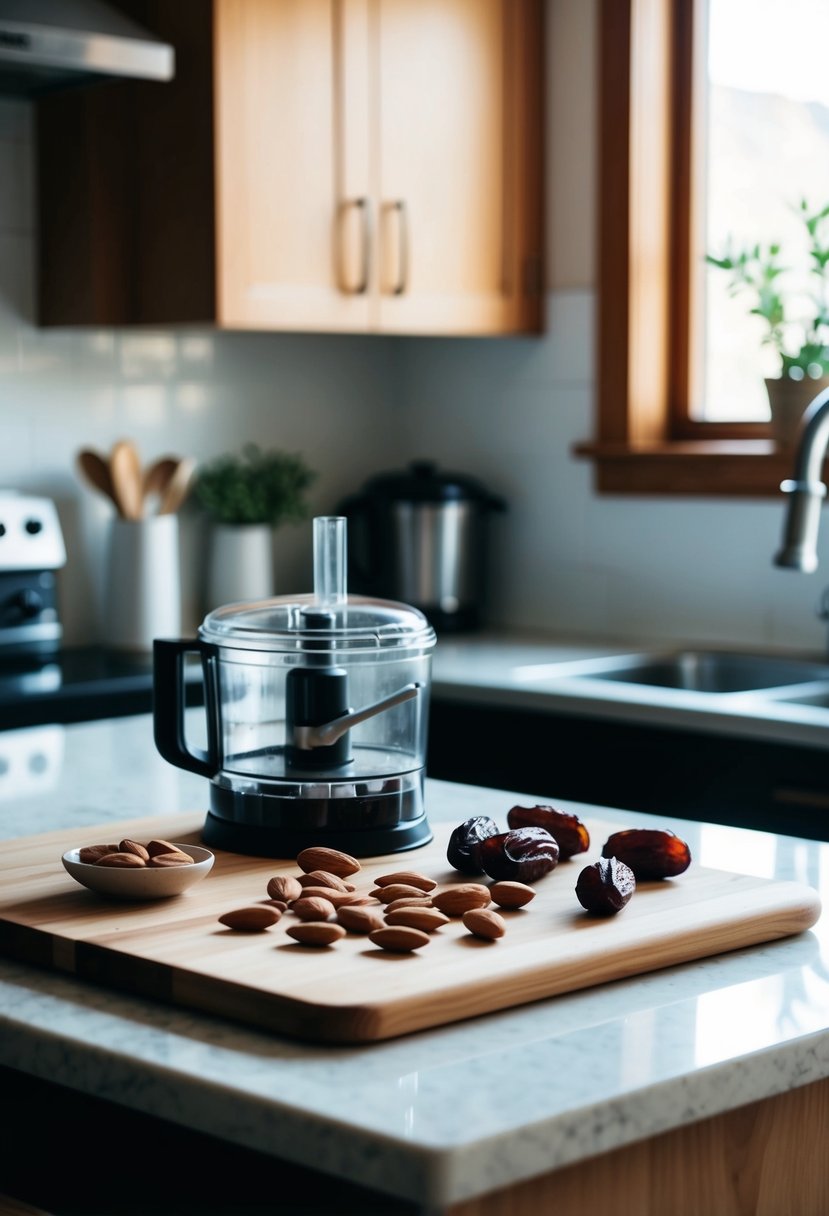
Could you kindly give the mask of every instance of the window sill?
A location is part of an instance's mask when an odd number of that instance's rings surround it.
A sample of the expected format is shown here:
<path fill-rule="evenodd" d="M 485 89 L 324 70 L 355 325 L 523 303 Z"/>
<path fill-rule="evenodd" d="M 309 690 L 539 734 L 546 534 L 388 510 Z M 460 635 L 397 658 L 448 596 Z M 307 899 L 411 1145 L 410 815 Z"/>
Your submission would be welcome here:
<path fill-rule="evenodd" d="M 575 456 L 592 460 L 595 467 L 595 488 L 599 494 L 654 494 L 683 496 L 776 497 L 780 494 L 780 482 L 792 476 L 794 452 L 779 449 L 769 439 L 745 439 L 741 440 L 692 440 L 672 443 L 635 446 L 619 443 L 581 442 L 572 449 Z"/>

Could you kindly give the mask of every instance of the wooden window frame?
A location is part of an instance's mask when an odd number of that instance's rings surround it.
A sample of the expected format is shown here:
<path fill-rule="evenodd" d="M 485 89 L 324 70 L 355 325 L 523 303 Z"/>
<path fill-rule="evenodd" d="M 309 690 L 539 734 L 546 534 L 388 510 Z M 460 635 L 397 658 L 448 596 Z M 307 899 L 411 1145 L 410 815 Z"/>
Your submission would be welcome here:
<path fill-rule="evenodd" d="M 776 448 L 768 423 L 720 423 L 695 421 L 690 415 L 693 223 L 692 130 L 694 15 L 698 0 L 599 0 L 599 263 L 596 350 L 596 414 L 594 439 L 574 445 L 574 455 L 593 460 L 598 493 L 704 495 L 776 496 L 791 471 L 792 455 Z"/>

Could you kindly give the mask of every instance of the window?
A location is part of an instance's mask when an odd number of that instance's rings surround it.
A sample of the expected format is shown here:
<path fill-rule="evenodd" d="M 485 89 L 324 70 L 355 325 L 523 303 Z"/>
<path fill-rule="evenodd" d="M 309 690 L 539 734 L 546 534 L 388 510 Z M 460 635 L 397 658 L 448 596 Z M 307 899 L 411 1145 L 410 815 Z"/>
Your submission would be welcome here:
<path fill-rule="evenodd" d="M 772 443 L 766 403 L 749 392 L 735 409 L 716 385 L 716 349 L 704 316 L 716 317 L 716 294 L 726 288 L 704 264 L 703 232 L 714 227 L 699 199 L 704 188 L 708 199 L 730 194 L 728 184 L 700 174 L 700 118 L 711 90 L 706 87 L 706 20 L 718 21 L 719 5 L 744 10 L 743 0 L 599 0 L 600 160 L 597 409 L 594 440 L 577 445 L 576 453 L 594 460 L 599 492 L 778 495 L 781 480 L 790 475 L 791 457 Z M 789 21 L 795 0 L 750 0 L 752 22 L 767 8 Z M 815 0 L 811 7 L 829 23 L 826 0 Z M 792 183 L 792 196 L 819 186 Z M 728 216 L 720 213 L 716 223 L 728 226 Z M 805 38 L 800 34 L 796 43 L 800 55 Z M 826 40 L 815 34 L 818 49 Z M 709 119 L 720 121 L 709 106 Z"/>

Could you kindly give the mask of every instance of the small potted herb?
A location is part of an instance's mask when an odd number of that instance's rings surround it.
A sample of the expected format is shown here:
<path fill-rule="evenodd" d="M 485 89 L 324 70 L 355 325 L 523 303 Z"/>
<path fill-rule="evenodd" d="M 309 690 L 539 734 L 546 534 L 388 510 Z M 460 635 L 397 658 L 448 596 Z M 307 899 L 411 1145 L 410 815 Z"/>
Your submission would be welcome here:
<path fill-rule="evenodd" d="M 299 522 L 308 517 L 307 492 L 317 475 L 299 454 L 277 450 L 263 451 L 256 444 L 248 443 L 237 453 L 218 457 L 197 469 L 192 492 L 193 501 L 212 522 L 207 596 L 209 609 L 225 603 L 268 598 L 273 594 L 273 532 L 283 524 Z"/>
<path fill-rule="evenodd" d="M 749 314 L 762 318 L 765 324 L 760 343 L 772 347 L 779 359 L 780 375 L 764 378 L 769 397 L 773 432 L 778 443 L 786 447 L 793 442 L 804 410 L 818 393 L 829 386 L 829 308 L 827 304 L 827 278 L 829 274 L 829 203 L 816 212 L 810 208 L 806 199 L 801 199 L 796 210 L 804 225 L 807 242 L 807 264 L 801 268 L 800 278 L 790 278 L 793 269 L 781 263 L 781 245 L 774 242 L 737 247 L 731 239 L 720 256 L 706 255 L 707 263 L 729 274 L 728 288 L 732 297 L 744 293 L 750 302 Z M 792 301 L 806 302 L 805 315 L 792 314 Z"/>

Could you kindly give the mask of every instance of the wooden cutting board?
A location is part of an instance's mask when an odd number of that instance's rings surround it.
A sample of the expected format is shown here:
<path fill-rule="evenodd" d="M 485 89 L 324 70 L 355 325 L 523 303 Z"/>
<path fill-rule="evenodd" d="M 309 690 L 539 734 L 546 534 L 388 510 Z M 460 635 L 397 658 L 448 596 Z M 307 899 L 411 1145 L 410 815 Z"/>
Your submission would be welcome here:
<path fill-rule="evenodd" d="M 60 857 L 68 848 L 126 837 L 200 843 L 202 816 L 182 815 L 126 821 L 0 843 L 0 953 L 23 961 L 69 973 L 107 987 L 234 1019 L 252 1026 L 311 1041 L 353 1043 L 377 1041 L 803 932 L 818 920 L 821 905 L 813 888 L 691 865 L 683 875 L 669 881 L 641 883 L 624 911 L 609 920 L 588 917 L 574 895 L 575 880 L 585 864 L 598 859 L 603 841 L 619 825 L 587 820 L 593 846 L 588 854 L 563 863 L 535 884 L 536 898 L 523 909 L 505 913 L 507 934 L 493 943 L 472 937 L 457 920 L 442 928 L 417 952 L 398 956 L 375 947 L 364 936 L 350 935 L 328 948 L 301 947 L 285 934 L 292 914 L 263 933 L 241 934 L 217 923 L 222 913 L 266 898 L 267 880 L 276 873 L 300 873 L 296 864 L 216 851 L 216 863 L 206 879 L 178 898 L 134 904 L 109 901 L 78 885 L 64 870 Z M 434 824 L 435 841 L 413 852 L 366 860 L 353 880 L 368 892 L 376 875 L 413 868 L 445 884 L 466 880 L 445 861 L 450 825 Z"/>

